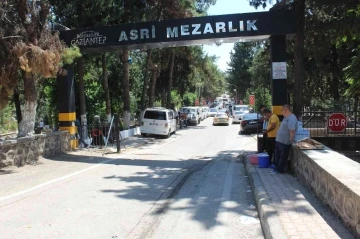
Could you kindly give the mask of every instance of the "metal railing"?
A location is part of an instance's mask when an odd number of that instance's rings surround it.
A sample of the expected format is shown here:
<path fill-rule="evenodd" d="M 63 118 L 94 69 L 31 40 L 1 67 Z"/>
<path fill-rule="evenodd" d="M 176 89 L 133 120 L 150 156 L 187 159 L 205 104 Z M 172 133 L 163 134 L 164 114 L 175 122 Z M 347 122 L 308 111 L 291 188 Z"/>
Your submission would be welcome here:
<path fill-rule="evenodd" d="M 360 110 L 356 107 L 352 107 L 348 104 L 347 104 L 330 107 L 324 107 L 326 106 L 318 107 L 304 107 L 301 119 L 303 123 L 303 128 L 309 130 L 311 137 L 360 137 Z M 328 125 L 328 119 L 332 113 L 341 113 L 347 118 L 346 127 L 340 132 L 333 132 Z"/>

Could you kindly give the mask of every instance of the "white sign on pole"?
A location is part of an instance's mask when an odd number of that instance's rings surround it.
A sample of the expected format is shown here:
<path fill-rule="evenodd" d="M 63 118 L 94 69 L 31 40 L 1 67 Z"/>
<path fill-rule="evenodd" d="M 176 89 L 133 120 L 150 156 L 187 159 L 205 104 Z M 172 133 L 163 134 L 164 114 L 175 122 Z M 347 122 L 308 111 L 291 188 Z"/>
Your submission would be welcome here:
<path fill-rule="evenodd" d="M 273 62 L 272 65 L 272 78 L 275 79 L 287 79 L 287 71 L 286 62 Z"/>

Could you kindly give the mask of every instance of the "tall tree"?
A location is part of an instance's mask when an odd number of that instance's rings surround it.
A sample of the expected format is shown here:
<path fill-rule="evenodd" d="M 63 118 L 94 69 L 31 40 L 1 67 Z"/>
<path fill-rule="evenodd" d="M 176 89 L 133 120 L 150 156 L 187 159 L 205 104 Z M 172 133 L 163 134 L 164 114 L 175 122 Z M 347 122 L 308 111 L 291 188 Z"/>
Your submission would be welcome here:
<path fill-rule="evenodd" d="M 228 64 L 229 67 L 227 71 L 227 79 L 228 83 L 233 84 L 237 86 L 239 100 L 244 97 L 247 90 L 250 86 L 251 82 L 251 76 L 249 70 L 251 66 L 253 57 L 255 44 L 253 43 L 235 43 L 233 51 L 230 54 L 230 61 Z M 233 88 L 233 85 L 229 85 L 230 88 Z"/>
<path fill-rule="evenodd" d="M 167 97 L 167 108 L 172 108 L 171 102 L 172 104 L 171 97 L 172 84 L 173 78 L 174 65 L 175 57 L 175 52 L 173 49 L 170 51 L 170 55 L 169 72 L 168 82 Z"/>
<path fill-rule="evenodd" d="M 151 59 L 152 51 L 153 50 L 149 49 L 147 51 L 147 56 L 145 66 L 143 84 L 141 99 L 140 110 L 140 116 L 142 120 L 143 115 L 143 111 L 144 112 L 146 108 L 147 94 L 148 90 L 149 72 L 151 65 Z"/>
<path fill-rule="evenodd" d="M 19 137 L 25 136 L 31 134 L 34 129 L 37 101 L 37 92 L 36 81 L 41 78 L 48 78 L 55 77 L 59 71 L 62 59 L 61 55 L 65 52 L 65 46 L 60 42 L 58 35 L 52 33 L 48 26 L 47 21 L 50 9 L 47 1 L 30 1 L 22 0 L 15 3 L 11 1 L 2 1 L 0 7 L 0 30 L 1 51 L 0 70 L 1 91 L 5 89 L 7 97 L 11 96 L 15 87 L 16 87 L 20 69 L 24 72 L 23 76 L 24 92 L 24 104 L 22 110 L 22 118 L 19 123 L 18 132 Z M 9 84 L 10 78 L 13 83 Z"/>
<path fill-rule="evenodd" d="M 276 3 L 272 10 L 287 8 L 292 8 L 296 11 L 296 16 L 297 30 L 295 42 L 294 59 L 295 63 L 294 68 L 294 88 L 297 88 L 294 92 L 294 108 L 293 110 L 295 115 L 300 116 L 303 104 L 303 94 L 305 86 L 304 83 L 304 50 L 305 28 L 305 0 L 292 0 L 294 1 L 286 0 L 276 0 Z M 250 5 L 256 8 L 261 7 L 265 8 L 268 3 L 273 3 L 273 0 L 249 0 Z"/>
<path fill-rule="evenodd" d="M 103 82 L 103 86 L 105 97 L 106 108 L 107 122 L 110 122 L 111 120 L 111 109 L 110 98 L 108 82 L 107 65 L 107 57 L 105 52 L 103 55 L 102 53 L 102 66 Z"/>

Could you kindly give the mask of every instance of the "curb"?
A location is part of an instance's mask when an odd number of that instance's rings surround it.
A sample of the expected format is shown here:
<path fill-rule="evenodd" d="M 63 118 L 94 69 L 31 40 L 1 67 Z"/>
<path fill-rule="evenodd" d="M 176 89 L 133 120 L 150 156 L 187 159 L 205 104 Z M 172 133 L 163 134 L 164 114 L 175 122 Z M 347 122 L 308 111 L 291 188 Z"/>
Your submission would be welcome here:
<path fill-rule="evenodd" d="M 244 161 L 246 172 L 250 180 L 251 186 L 252 187 L 260 220 L 264 235 L 266 239 L 287 239 L 288 237 L 283 229 L 280 221 L 276 211 L 271 205 L 270 197 L 268 195 L 264 187 L 259 175 L 255 169 L 253 165 L 248 162 L 247 158 L 245 158 Z"/>

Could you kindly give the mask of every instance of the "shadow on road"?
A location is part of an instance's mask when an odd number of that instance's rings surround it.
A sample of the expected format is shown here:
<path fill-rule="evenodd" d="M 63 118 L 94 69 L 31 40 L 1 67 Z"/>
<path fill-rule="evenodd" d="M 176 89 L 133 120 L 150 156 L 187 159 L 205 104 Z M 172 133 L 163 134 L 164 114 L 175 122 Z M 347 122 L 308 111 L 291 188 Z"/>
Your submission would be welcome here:
<path fill-rule="evenodd" d="M 241 151 L 225 151 L 213 157 L 204 157 L 179 161 L 173 160 L 146 160 L 142 159 L 128 160 L 115 160 L 113 163 L 117 165 L 129 166 L 145 166 L 146 170 L 138 172 L 131 176 L 110 175 L 103 178 L 107 180 L 116 180 L 129 183 L 128 187 L 124 189 L 105 189 L 101 191 L 104 193 L 109 193 L 113 194 L 117 197 L 124 199 L 153 202 L 155 206 L 151 212 L 152 215 L 162 215 L 168 211 L 185 211 L 191 214 L 193 220 L 201 223 L 205 229 L 209 230 L 217 225 L 223 224 L 217 220 L 219 211 L 224 210 L 246 217 L 253 217 L 256 212 L 255 203 L 244 167 L 240 159 L 236 157 Z M 232 179 L 234 181 L 233 185 L 231 198 L 224 201 L 223 193 L 227 167 L 232 160 L 238 170 L 234 171 Z M 190 200 L 186 207 L 172 207 L 173 204 L 184 199 Z M 217 172 L 224 171 L 219 176 L 211 179 L 213 181 L 206 181 Z M 215 193 L 207 194 L 207 190 L 211 190 Z M 231 207 L 223 205 L 224 203 L 233 205 Z"/>
<path fill-rule="evenodd" d="M 16 173 L 12 170 L 8 169 L 0 169 L 0 177 L 2 175 Z"/>

